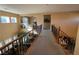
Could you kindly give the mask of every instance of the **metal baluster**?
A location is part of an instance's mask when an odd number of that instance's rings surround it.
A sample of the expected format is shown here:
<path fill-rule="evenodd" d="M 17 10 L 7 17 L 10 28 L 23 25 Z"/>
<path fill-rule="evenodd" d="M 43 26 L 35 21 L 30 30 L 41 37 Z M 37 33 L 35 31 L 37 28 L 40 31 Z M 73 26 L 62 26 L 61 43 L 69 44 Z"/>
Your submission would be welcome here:
<path fill-rule="evenodd" d="M 18 54 L 20 54 L 20 50 L 19 46 L 20 48 L 19 40 L 16 41 L 17 47 Z"/>
<path fill-rule="evenodd" d="M 6 46 L 3 50 L 4 55 L 6 52 L 6 48 L 7 48 Z"/>
<path fill-rule="evenodd" d="M 20 43 L 21 55 L 22 53 L 22 38 L 20 38 Z"/>
<path fill-rule="evenodd" d="M 22 37 L 21 41 L 22 45 L 21 43 L 22 47 L 22 54 L 24 54 L 24 50 L 23 43 L 23 37 Z"/>
<path fill-rule="evenodd" d="M 21 54 L 21 40 L 19 38 L 19 51 L 20 53 L 18 54 Z"/>
<path fill-rule="evenodd" d="M 13 41 L 12 46 L 13 53 L 15 53 L 15 50 L 14 43 Z"/>
<path fill-rule="evenodd" d="M 16 40 L 17 47 L 18 55 L 20 53 L 19 46 L 19 42 L 20 41 Z"/>
<path fill-rule="evenodd" d="M 3 49 L 1 49 L 1 54 L 3 54 Z"/>
<path fill-rule="evenodd" d="M 16 54 L 18 54 L 17 51 L 18 51 L 17 44 L 17 40 L 14 42 L 15 46 L 15 50 Z"/>
<path fill-rule="evenodd" d="M 24 53 L 26 49 L 26 39 L 25 41 L 26 37 L 26 36 L 23 37 L 24 43 Z"/>
<path fill-rule="evenodd" d="M 10 51 L 9 46 L 8 47 L 8 51 L 7 51 L 9 55 Z"/>

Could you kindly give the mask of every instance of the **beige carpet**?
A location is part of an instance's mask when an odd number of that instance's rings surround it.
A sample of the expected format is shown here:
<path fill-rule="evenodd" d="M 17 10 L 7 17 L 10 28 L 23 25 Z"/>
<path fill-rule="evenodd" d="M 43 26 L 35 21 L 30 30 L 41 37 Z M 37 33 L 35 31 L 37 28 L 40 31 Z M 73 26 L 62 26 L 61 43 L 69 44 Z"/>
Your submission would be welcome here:
<path fill-rule="evenodd" d="M 65 54 L 62 48 L 60 48 L 62 47 L 58 45 L 55 41 L 55 39 L 51 31 L 49 30 L 43 30 L 42 32 L 37 39 L 36 39 L 28 50 L 26 54 L 29 55 L 64 55 Z"/>

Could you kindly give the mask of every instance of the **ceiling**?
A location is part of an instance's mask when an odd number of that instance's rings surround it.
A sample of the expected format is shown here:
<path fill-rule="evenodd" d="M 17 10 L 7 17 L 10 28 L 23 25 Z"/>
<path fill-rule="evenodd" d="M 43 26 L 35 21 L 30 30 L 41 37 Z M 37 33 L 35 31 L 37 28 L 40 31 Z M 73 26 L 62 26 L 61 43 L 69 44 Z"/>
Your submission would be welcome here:
<path fill-rule="evenodd" d="M 18 14 L 26 14 L 39 13 L 46 13 L 51 12 L 49 13 L 54 12 L 66 12 L 75 11 L 79 11 L 79 5 L 77 4 L 0 4 L 0 10 L 5 11 L 6 11 Z"/>

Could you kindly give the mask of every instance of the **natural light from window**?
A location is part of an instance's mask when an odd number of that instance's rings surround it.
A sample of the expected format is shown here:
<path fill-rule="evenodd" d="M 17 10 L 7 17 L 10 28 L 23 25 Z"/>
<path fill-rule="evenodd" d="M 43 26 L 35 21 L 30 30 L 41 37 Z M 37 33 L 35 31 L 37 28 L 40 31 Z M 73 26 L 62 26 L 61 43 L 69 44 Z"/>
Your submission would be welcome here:
<path fill-rule="evenodd" d="M 1 16 L 0 19 L 0 23 L 10 23 L 10 21 L 9 17 L 5 16 Z"/>

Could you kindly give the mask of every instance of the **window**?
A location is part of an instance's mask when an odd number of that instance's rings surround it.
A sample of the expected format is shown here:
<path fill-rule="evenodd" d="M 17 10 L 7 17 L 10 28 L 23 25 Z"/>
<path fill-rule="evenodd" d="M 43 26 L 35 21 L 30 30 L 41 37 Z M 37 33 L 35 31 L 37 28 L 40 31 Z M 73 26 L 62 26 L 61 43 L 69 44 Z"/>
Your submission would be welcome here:
<path fill-rule="evenodd" d="M 27 28 L 29 24 L 28 21 L 29 20 L 28 17 L 23 17 L 22 20 L 22 24 Z"/>
<path fill-rule="evenodd" d="M 16 17 L 12 17 L 4 16 L 0 16 L 0 23 L 17 23 L 17 18 Z"/>
<path fill-rule="evenodd" d="M 11 23 L 17 23 L 17 21 L 16 17 L 11 17 L 10 21 L 11 19 Z"/>
<path fill-rule="evenodd" d="M 0 23 L 10 23 L 10 21 L 9 17 L 5 16 L 1 16 L 0 19 Z"/>

